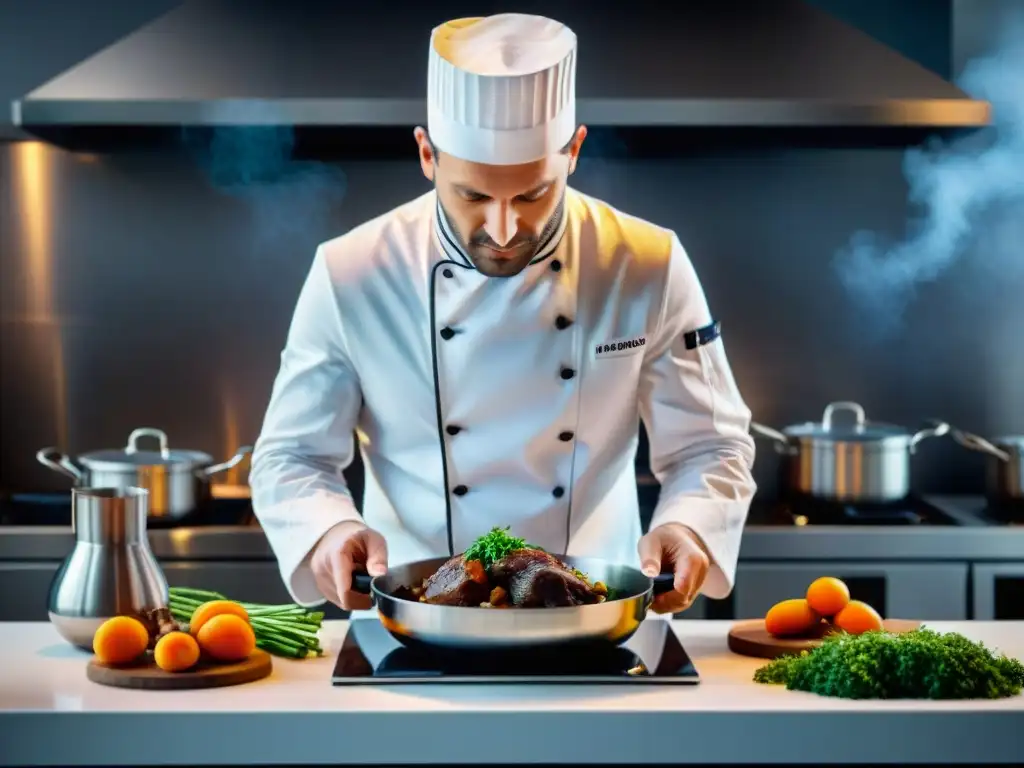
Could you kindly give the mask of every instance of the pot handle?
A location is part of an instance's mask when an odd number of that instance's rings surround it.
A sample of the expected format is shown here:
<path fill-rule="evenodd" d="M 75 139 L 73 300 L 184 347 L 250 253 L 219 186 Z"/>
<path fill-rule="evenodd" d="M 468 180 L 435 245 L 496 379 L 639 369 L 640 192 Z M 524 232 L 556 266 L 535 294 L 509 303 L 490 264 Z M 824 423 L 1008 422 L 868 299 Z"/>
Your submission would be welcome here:
<path fill-rule="evenodd" d="M 983 438 L 960 430 L 953 430 L 952 434 L 955 440 L 962 445 L 970 449 L 985 453 L 993 456 L 1004 462 L 1010 462 L 1010 455 Z"/>
<path fill-rule="evenodd" d="M 943 436 L 950 431 L 949 423 L 936 419 L 927 420 L 932 426 L 919 431 L 911 437 L 909 445 L 910 451 L 913 452 L 919 442 L 927 438 Z"/>
<path fill-rule="evenodd" d="M 352 571 L 352 591 L 366 595 L 371 595 L 371 590 L 373 578 L 366 572 L 362 571 Z"/>
<path fill-rule="evenodd" d="M 208 477 L 230 469 L 236 466 L 248 455 L 252 452 L 253 446 L 247 445 L 238 448 L 235 454 L 225 462 L 207 467 L 195 470 L 196 475 L 202 478 Z"/>
<path fill-rule="evenodd" d="M 844 410 L 853 412 L 856 416 L 856 427 L 857 431 L 862 431 L 866 420 L 866 414 L 864 409 L 860 404 L 850 401 L 839 401 L 828 404 L 824 410 L 822 420 L 822 428 L 826 431 L 830 431 L 832 426 L 833 415 L 836 410 Z"/>
<path fill-rule="evenodd" d="M 39 462 L 45 466 L 71 478 L 77 483 L 83 482 L 84 472 L 76 465 L 70 457 L 60 452 L 54 447 L 48 447 L 40 450 L 36 453 L 36 457 Z"/>
<path fill-rule="evenodd" d="M 774 442 L 776 451 L 782 454 L 791 454 L 796 451 L 791 445 L 787 436 L 777 430 L 755 422 L 751 422 L 750 426 L 750 430 L 758 435 L 769 439 Z"/>
<path fill-rule="evenodd" d="M 675 577 L 673 572 L 663 573 L 657 575 L 652 578 L 652 593 L 656 596 L 673 591 Z"/>
<path fill-rule="evenodd" d="M 170 453 L 167 434 L 161 430 L 154 428 L 140 428 L 134 430 L 129 436 L 125 452 L 132 455 L 138 451 L 138 440 L 143 437 L 155 437 L 159 439 L 160 454 L 163 459 L 169 459 Z"/>

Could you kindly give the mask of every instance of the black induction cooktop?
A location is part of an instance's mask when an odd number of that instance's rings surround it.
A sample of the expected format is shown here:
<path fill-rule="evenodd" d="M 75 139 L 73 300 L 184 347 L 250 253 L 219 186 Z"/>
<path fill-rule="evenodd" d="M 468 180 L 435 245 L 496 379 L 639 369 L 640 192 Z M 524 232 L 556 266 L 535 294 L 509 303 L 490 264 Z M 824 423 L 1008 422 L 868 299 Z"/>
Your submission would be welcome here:
<path fill-rule="evenodd" d="M 633 637 L 620 646 L 596 643 L 559 651 L 519 653 L 498 652 L 441 654 L 407 648 L 393 638 L 377 618 L 352 620 L 339 654 L 332 677 L 332 685 L 427 683 L 431 684 L 470 683 L 695 684 L 699 682 L 698 673 L 668 621 L 653 618 L 643 622 Z"/>

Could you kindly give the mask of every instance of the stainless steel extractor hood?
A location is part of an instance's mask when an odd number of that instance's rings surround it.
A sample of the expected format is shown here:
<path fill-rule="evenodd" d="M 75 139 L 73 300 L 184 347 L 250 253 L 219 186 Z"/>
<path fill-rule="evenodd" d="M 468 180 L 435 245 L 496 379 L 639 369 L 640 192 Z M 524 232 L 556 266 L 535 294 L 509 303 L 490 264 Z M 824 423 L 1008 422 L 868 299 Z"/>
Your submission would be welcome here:
<path fill-rule="evenodd" d="M 448 18 L 514 10 L 552 15 L 573 27 L 579 37 L 578 116 L 581 123 L 606 126 L 771 127 L 881 127 L 970 128 L 989 124 L 990 104 L 967 97 L 959 88 L 867 35 L 798 0 L 721 0 L 588 2 L 584 0 L 501 2 L 482 0 L 388 3 L 303 0 L 193 0 L 180 6 L 39 87 L 12 105 L 15 122 L 23 127 L 280 125 L 301 126 L 408 126 L 424 123 L 427 50 L 430 28 Z"/>

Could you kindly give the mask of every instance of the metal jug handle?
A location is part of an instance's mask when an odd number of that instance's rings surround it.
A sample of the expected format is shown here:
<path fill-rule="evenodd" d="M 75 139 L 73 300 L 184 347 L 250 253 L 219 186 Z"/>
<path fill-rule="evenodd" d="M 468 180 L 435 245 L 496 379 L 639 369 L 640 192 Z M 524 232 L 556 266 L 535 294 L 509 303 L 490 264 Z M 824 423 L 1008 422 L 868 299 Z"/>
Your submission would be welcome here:
<path fill-rule="evenodd" d="M 77 483 L 82 482 L 84 474 L 80 468 L 74 463 L 70 457 L 62 453 L 55 447 L 47 447 L 40 450 L 36 453 L 37 460 L 43 465 L 71 478 Z"/>
<path fill-rule="evenodd" d="M 132 455 L 138 451 L 137 441 L 143 437 L 156 437 L 159 441 L 161 458 L 166 459 L 170 459 L 170 453 L 167 434 L 161 430 L 153 428 L 140 428 L 134 430 L 129 436 L 125 452 Z"/>

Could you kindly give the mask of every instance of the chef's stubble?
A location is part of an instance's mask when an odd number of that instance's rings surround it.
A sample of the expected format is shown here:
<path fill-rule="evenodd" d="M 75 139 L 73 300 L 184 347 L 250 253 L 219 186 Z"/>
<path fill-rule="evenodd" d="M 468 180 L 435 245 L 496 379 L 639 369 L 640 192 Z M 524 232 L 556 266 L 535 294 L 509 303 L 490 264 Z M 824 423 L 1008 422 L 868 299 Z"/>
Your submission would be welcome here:
<path fill-rule="evenodd" d="M 530 247 L 525 248 L 523 253 L 514 259 L 501 260 L 479 256 L 478 249 L 494 244 L 493 241 L 482 228 L 468 240 L 458 228 L 450 214 L 439 201 L 447 219 L 448 225 L 464 250 L 479 271 L 490 277 L 511 277 L 520 273 L 535 257 L 540 247 L 557 228 L 564 213 L 565 191 L 562 196 L 555 210 L 538 235 L 532 235 L 527 238 L 517 238 L 513 244 L 528 242 Z"/>

